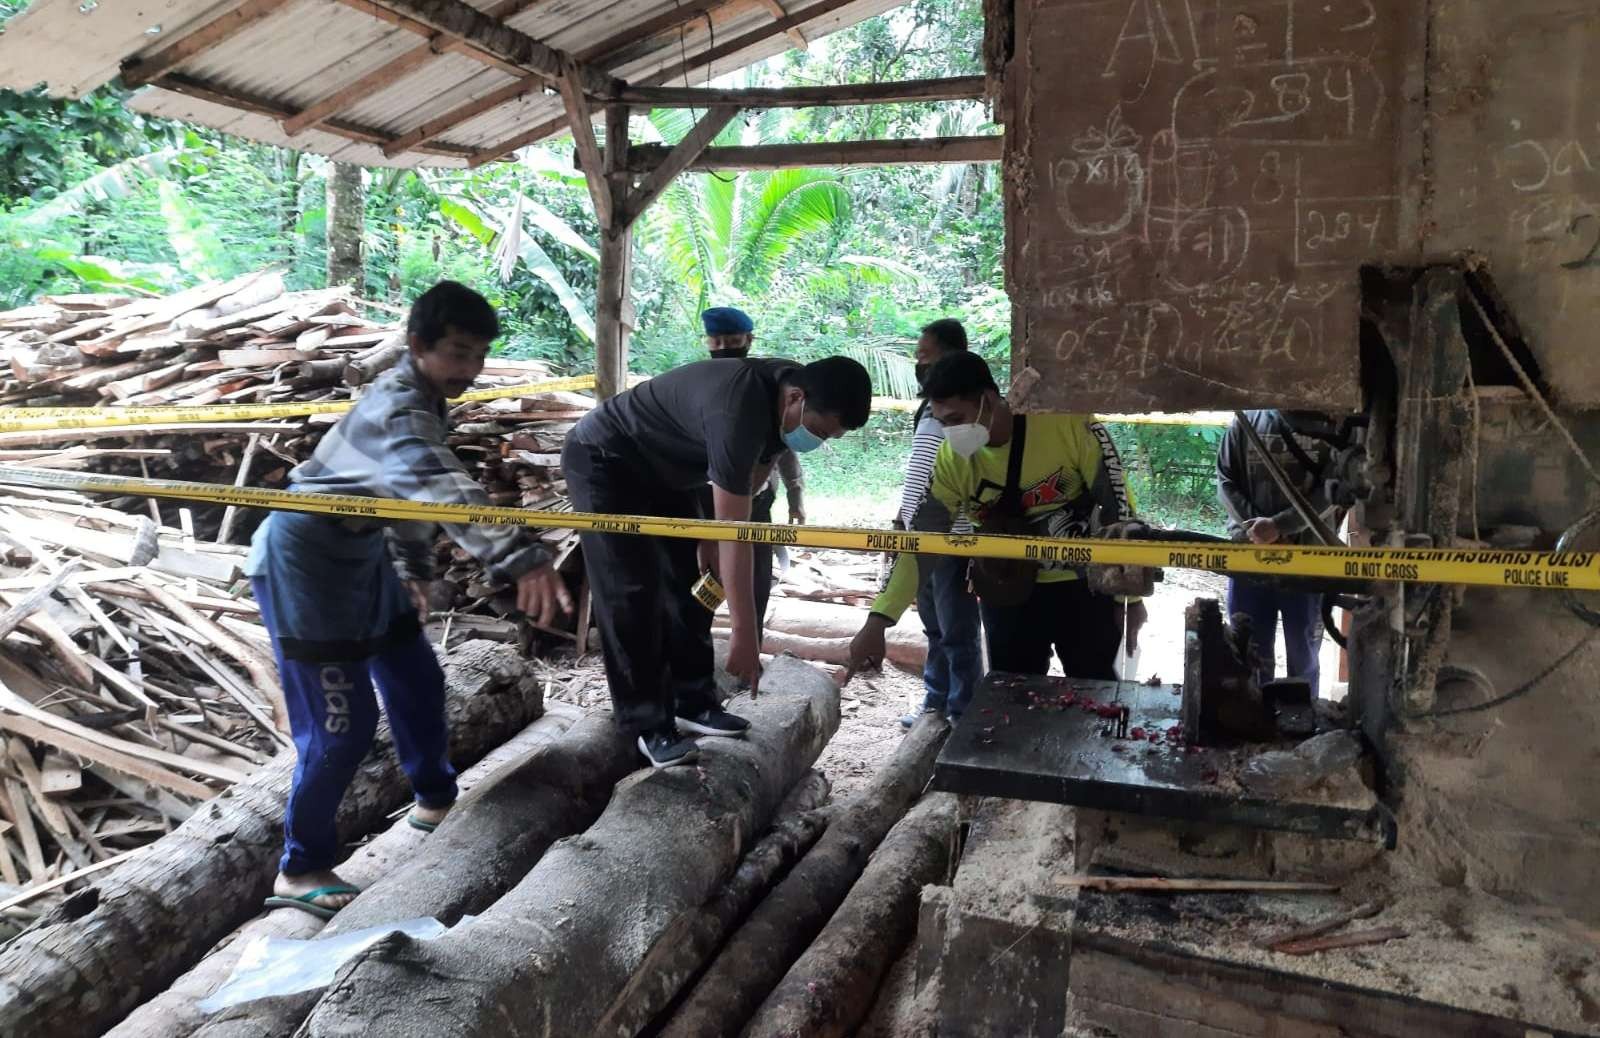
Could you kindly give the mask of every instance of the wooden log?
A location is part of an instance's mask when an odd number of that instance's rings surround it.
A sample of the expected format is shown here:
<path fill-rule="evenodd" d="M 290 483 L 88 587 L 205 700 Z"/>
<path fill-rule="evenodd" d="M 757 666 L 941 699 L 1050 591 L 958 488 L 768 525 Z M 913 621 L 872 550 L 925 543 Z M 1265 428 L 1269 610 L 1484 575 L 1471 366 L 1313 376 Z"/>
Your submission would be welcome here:
<path fill-rule="evenodd" d="M 596 1033 L 632 1036 L 639 1033 L 662 1013 L 778 879 L 811 847 L 827 826 L 831 812 L 819 809 L 829 794 L 830 783 L 822 772 L 813 771 L 800 781 L 786 799 L 771 830 L 748 852 L 735 874 L 713 900 L 681 920 L 681 925 L 662 935 L 613 1008 L 601 1021 Z"/>
<path fill-rule="evenodd" d="M 744 739 L 703 739 L 698 766 L 642 771 L 620 784 L 604 814 L 587 832 L 554 846 L 520 884 L 471 923 L 428 943 L 387 937 L 341 973 L 300 1031 L 307 1036 L 404 1033 L 438 1036 L 507 1032 L 509 1023 L 550 1035 L 591 1035 L 659 939 L 716 893 L 792 786 L 813 762 L 839 724 L 838 689 L 821 672 L 797 661 L 776 660 L 768 670 L 762 697 L 740 707 L 753 726 Z"/>
<path fill-rule="evenodd" d="M 323 932 L 328 923 L 308 913 L 272 911 L 260 914 L 222 940 L 204 959 L 106 1033 L 109 1038 L 185 1038 L 214 1019 L 198 1009 L 198 1003 L 213 994 L 230 976 L 246 944 L 251 938 L 309 939 Z M 419 852 L 426 854 L 434 842 L 402 818 L 337 867 L 342 878 L 365 891 L 373 889 L 397 869 L 412 868 Z M 503 773 L 521 758 L 561 738 L 582 715 L 580 710 L 561 704 L 550 704 L 549 711 L 460 775 L 458 782 L 464 807 L 473 792 Z M 226 1019 L 226 1011 L 215 1019 Z"/>
<path fill-rule="evenodd" d="M 0 949 L 0 1034 L 95 1035 L 162 988 L 253 912 L 271 888 L 281 844 L 281 813 L 294 763 L 293 754 L 285 753 L 208 804 L 175 832 L 144 849 L 128 863 L 44 915 L 38 924 Z M 453 759 L 468 764 L 524 726 L 540 711 L 538 686 L 515 653 L 500 646 L 470 643 L 445 660 Z M 405 795 L 406 784 L 395 759 L 387 726 L 382 726 L 377 743 L 346 794 L 339 811 L 340 832 L 347 838 L 371 831 Z"/>
<path fill-rule="evenodd" d="M 407 345 L 404 333 L 392 333 L 378 345 L 353 355 L 344 368 L 343 378 L 346 386 L 357 387 L 368 384 L 389 368 L 397 364 L 407 351 Z"/>
<path fill-rule="evenodd" d="M 867 787 L 851 799 L 812 850 L 759 906 L 734 936 L 662 1032 L 663 1038 L 698 1038 L 702 1035 L 737 1035 L 762 1002 L 831 917 L 863 871 L 872 852 L 920 794 L 931 776 L 934 758 L 950 729 L 938 715 L 924 714 Z"/>
<path fill-rule="evenodd" d="M 843 1038 L 853 1033 L 871 1009 L 878 988 L 888 970 L 916 932 L 922 886 L 947 879 L 958 842 L 956 796 L 949 794 L 934 794 L 918 805 L 891 831 L 827 926 L 768 996 L 745 1033 L 746 1038 L 777 1038 L 803 1034 L 809 1038 Z"/>
<path fill-rule="evenodd" d="M 631 740 L 618 729 L 609 712 L 597 712 L 580 721 L 565 738 L 544 746 L 487 780 L 472 796 L 465 798 L 409 863 L 362 893 L 323 932 L 330 935 L 427 915 L 451 926 L 464 915 L 483 911 L 521 880 L 557 839 L 579 832 L 599 817 L 614 786 L 634 769 L 638 761 Z M 320 991 L 250 1002 L 221 1012 L 197 1033 L 204 1038 L 262 1038 L 293 1033 L 322 995 Z"/>

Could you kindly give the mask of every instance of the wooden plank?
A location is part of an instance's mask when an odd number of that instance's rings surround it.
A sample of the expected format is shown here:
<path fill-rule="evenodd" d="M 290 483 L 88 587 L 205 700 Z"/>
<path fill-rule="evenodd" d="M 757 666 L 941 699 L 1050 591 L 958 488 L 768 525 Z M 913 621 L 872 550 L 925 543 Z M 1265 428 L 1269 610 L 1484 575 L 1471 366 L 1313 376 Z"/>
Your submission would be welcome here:
<path fill-rule="evenodd" d="M 428 42 L 369 72 L 343 87 L 310 104 L 295 115 L 282 120 L 281 124 L 286 134 L 293 137 L 322 122 L 326 119 L 399 81 L 434 59 L 437 55 L 442 34 L 435 34 L 428 38 Z"/>
<path fill-rule="evenodd" d="M 86 867 L 74 870 L 47 882 L 29 886 L 20 893 L 0 902 L 0 913 L 25 904 L 47 892 L 124 862 L 145 848 L 137 848 L 119 854 Z"/>
<path fill-rule="evenodd" d="M 630 226 L 671 185 L 672 181 L 701 156 L 711 142 L 739 113 L 740 109 L 734 106 L 714 107 L 704 115 L 681 141 L 676 144 L 655 169 L 650 172 L 636 189 L 628 194 L 620 219 L 624 227 Z"/>
<path fill-rule="evenodd" d="M 985 78 L 980 76 L 922 80 L 774 88 L 722 89 L 718 88 L 629 86 L 617 92 L 616 100 L 646 108 L 706 108 L 718 105 L 734 105 L 745 108 L 784 108 L 846 106 L 950 100 L 979 99 L 984 98 Z"/>
<path fill-rule="evenodd" d="M 428 121 L 383 146 L 383 153 L 390 157 L 415 148 L 448 132 L 452 129 L 502 105 L 543 88 L 546 80 L 537 76 L 524 76 L 477 99 L 470 101 Z M 565 118 L 558 121 L 564 126 Z"/>
<path fill-rule="evenodd" d="M 589 105 L 583 82 L 575 64 L 568 60 L 571 67 L 560 77 L 559 86 L 569 124 L 572 129 L 579 165 L 583 172 L 597 218 L 603 233 L 610 231 L 614 224 L 612 198 L 603 170 L 603 158 L 593 131 L 593 113 Z"/>
<path fill-rule="evenodd" d="M 997 135 L 898 140 L 886 140 L 706 148 L 686 169 L 690 171 L 730 170 L 764 170 L 826 166 L 872 166 L 951 163 L 1000 162 L 1003 138 Z M 649 173 L 666 159 L 668 151 L 660 146 L 633 147 L 630 160 L 630 173 Z"/>
<path fill-rule="evenodd" d="M 160 750 L 142 747 L 95 731 L 35 707 L 6 691 L 0 698 L 0 728 L 115 769 L 191 798 L 208 799 L 215 793 L 211 788 L 176 772 L 185 771 L 206 775 L 231 783 L 243 779 L 244 772 Z"/>
<path fill-rule="evenodd" d="M 1052 881 L 1056 886 L 1105 892 L 1174 893 L 1266 892 L 1275 893 L 1336 893 L 1339 887 L 1333 884 L 1304 882 L 1191 878 L 1144 877 L 1124 877 L 1074 874 L 1054 877 Z"/>
<path fill-rule="evenodd" d="M 155 86 L 212 103 L 272 117 L 280 120 L 296 113 L 296 109 L 264 97 L 181 73 L 173 72 L 160 77 Z M 392 135 L 376 128 L 337 118 L 329 118 L 318 126 L 322 131 L 357 141 L 380 146 L 392 140 Z M 475 150 L 444 145 L 427 145 L 412 149 L 420 152 L 460 158 L 473 155 Z M 356 0 L 343 0 L 350 4 Z"/>
<path fill-rule="evenodd" d="M 59 753 L 46 753 L 40 766 L 41 786 L 43 792 L 48 796 L 62 796 L 77 792 L 82 788 L 82 771 L 80 767 Z"/>
<path fill-rule="evenodd" d="M 803 33 L 796 27 L 791 27 L 786 30 L 786 34 L 796 47 L 803 50 L 808 48 L 809 42 Z M 777 0 L 762 0 L 762 4 L 780 21 L 785 21 L 788 17 L 788 13 Z"/>
<path fill-rule="evenodd" d="M 230 39 L 276 13 L 288 4 L 289 0 L 246 0 L 246 2 L 190 33 L 145 57 L 136 57 L 122 67 L 122 78 L 125 85 L 131 87 L 146 85 L 192 58 Z"/>
<path fill-rule="evenodd" d="M 38 835 L 28 807 L 25 789 L 19 780 L 7 777 L 3 782 L 11 807 L 11 813 L 24 853 L 31 879 L 35 882 L 43 878 L 48 869 Z"/>
<path fill-rule="evenodd" d="M 687 75 L 766 41 L 775 35 L 785 33 L 794 28 L 801 28 L 808 22 L 840 10 L 852 4 L 856 0 L 822 0 L 795 13 L 713 47 L 694 57 L 638 81 L 638 85 L 653 85 L 681 80 Z"/>
<path fill-rule="evenodd" d="M 345 4 L 395 24 L 404 21 L 409 30 L 415 25 L 459 39 L 468 47 L 496 59 L 497 66 L 514 74 L 537 73 L 554 80 L 565 76 L 565 63 L 572 62 L 583 88 L 596 92 L 607 89 L 611 77 L 579 64 L 573 58 L 459 0 L 340 0 Z"/>

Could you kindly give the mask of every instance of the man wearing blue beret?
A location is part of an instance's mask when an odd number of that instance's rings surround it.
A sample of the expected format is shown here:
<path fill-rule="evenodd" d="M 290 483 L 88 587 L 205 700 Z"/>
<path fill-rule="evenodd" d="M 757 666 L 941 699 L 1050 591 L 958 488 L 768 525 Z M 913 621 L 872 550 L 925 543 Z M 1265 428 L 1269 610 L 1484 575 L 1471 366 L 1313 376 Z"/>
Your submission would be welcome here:
<path fill-rule="evenodd" d="M 754 321 L 745 311 L 734 307 L 713 307 L 701 313 L 706 345 L 711 359 L 742 359 L 747 356 L 754 338 Z M 803 525 L 805 520 L 803 493 L 804 475 L 797 453 L 785 451 L 775 458 L 772 475 L 752 499 L 751 522 L 771 523 L 779 478 L 785 486 L 790 523 Z M 772 545 L 759 544 L 754 547 L 755 594 L 758 623 L 764 625 L 772 580 Z M 709 516 L 709 484 L 705 496 Z"/>

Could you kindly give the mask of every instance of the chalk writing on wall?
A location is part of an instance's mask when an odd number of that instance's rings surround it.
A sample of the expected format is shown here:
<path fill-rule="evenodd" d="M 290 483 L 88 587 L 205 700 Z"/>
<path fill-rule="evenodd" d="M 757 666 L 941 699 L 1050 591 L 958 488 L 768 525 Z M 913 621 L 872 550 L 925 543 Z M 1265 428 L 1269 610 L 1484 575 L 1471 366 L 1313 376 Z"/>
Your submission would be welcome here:
<path fill-rule="evenodd" d="M 1009 238 L 1018 366 L 1039 371 L 1025 405 L 1033 408 L 1346 407 L 1356 405 L 1359 267 L 1394 252 L 1400 228 L 1394 133 L 1411 16 L 1367 0 L 1024 0 L 1013 76 L 1021 103 L 1007 143 L 1023 160 L 1011 163 L 1011 190 L 1028 201 Z M 1530 154 L 1524 176 L 1557 175 L 1555 155 L 1544 166 Z M 1582 160 L 1566 153 L 1562 167 Z"/>

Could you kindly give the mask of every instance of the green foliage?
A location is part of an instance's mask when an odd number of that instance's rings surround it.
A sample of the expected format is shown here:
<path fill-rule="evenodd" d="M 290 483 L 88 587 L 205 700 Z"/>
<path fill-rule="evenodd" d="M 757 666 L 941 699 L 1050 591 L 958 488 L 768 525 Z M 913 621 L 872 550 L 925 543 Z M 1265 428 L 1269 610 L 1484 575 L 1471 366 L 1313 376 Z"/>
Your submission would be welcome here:
<path fill-rule="evenodd" d="M 1161 525 L 1217 534 L 1225 533 L 1225 519 L 1217 501 L 1215 486 L 1215 459 L 1224 430 L 1218 427 L 1108 423 L 1108 427 L 1122 457 L 1140 515 Z"/>

